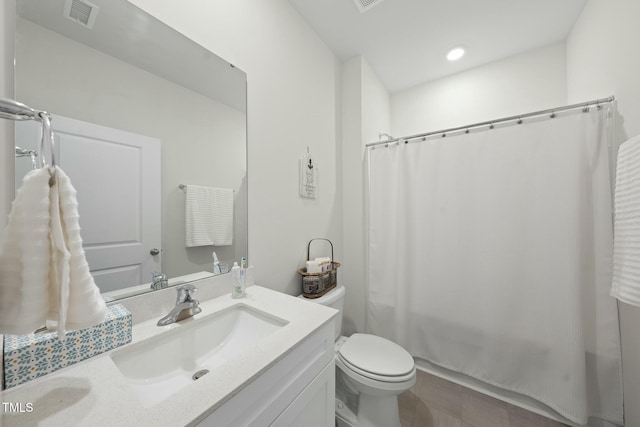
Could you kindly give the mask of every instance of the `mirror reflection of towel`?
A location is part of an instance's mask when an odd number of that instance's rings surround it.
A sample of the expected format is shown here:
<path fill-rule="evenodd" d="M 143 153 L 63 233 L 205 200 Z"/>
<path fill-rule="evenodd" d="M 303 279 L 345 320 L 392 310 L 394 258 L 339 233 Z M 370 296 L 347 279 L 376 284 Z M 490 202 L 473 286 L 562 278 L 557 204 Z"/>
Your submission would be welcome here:
<path fill-rule="evenodd" d="M 50 173 L 47 167 L 27 173 L 13 203 L 0 256 L 0 333 L 17 334 L 30 333 L 44 325 L 47 321 L 56 323 L 59 336 L 63 336 L 65 329 L 82 329 L 102 322 L 106 314 L 106 305 L 90 273 L 82 245 L 78 216 L 76 192 L 69 179 L 60 168 L 55 167 L 55 185 L 49 186 Z"/>
<path fill-rule="evenodd" d="M 190 185 L 186 185 L 186 204 L 185 215 L 186 247 L 207 246 L 224 246 L 233 244 L 233 212 L 234 194 L 232 189 L 228 189 Z"/>

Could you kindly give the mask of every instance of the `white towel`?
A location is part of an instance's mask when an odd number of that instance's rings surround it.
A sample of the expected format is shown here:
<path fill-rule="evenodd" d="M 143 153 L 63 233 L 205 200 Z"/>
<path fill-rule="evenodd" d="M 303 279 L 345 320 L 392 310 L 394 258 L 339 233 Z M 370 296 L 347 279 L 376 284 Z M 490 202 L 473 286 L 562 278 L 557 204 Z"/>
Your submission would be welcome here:
<path fill-rule="evenodd" d="M 610 295 L 626 303 L 640 307 L 640 135 L 623 143 L 619 149 L 616 172 L 614 236 L 613 274 L 613 282 Z"/>
<path fill-rule="evenodd" d="M 186 246 L 190 247 L 211 245 L 216 246 L 233 245 L 233 210 L 234 194 L 232 189 L 215 188 L 192 185 L 186 185 L 186 207 L 185 212 Z"/>
<path fill-rule="evenodd" d="M 32 171 L 25 176 L 22 187 L 18 190 L 9 218 L 0 258 L 0 333 L 17 334 L 30 333 L 49 322 L 57 325 L 58 334 L 62 337 L 65 329 L 81 329 L 102 322 L 106 314 L 106 305 L 90 273 L 84 254 L 78 221 L 76 193 L 64 171 L 56 167 L 54 184 L 49 186 L 50 174 L 48 167 Z"/>

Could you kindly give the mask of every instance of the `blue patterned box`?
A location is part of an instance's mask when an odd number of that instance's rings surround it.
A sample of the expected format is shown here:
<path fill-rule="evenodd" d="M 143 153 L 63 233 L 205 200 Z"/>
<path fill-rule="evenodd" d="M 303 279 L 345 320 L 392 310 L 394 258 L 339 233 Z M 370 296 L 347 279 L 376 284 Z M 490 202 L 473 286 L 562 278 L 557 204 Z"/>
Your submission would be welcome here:
<path fill-rule="evenodd" d="M 55 332 L 51 332 L 23 335 L 4 335 L 4 367 L 5 385 L 7 389 L 47 374 L 131 342 L 132 336 L 132 316 L 121 304 L 108 306 L 107 316 L 103 322 L 93 327 L 74 331 L 66 331 L 66 340 L 60 340 Z"/>

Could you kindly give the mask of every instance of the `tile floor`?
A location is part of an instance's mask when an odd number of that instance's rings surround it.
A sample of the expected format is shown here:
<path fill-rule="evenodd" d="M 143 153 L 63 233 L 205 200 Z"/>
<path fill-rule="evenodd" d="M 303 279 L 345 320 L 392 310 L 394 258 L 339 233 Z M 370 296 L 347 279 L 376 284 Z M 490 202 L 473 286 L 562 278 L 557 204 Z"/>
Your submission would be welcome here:
<path fill-rule="evenodd" d="M 418 370 L 416 385 L 411 389 L 399 396 L 399 405 L 402 427 L 565 427 L 565 425 L 530 412 L 456 384 Z"/>

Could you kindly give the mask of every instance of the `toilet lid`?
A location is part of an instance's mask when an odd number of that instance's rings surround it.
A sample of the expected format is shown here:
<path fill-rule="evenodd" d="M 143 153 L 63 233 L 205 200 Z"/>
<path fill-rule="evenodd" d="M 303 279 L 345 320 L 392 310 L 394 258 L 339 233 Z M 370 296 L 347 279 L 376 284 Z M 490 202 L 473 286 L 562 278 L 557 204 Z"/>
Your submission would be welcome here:
<path fill-rule="evenodd" d="M 346 362 L 363 371 L 378 375 L 392 377 L 407 375 L 413 371 L 415 365 L 412 357 L 405 349 L 389 340 L 374 335 L 355 333 L 339 348 L 339 354 Z"/>

